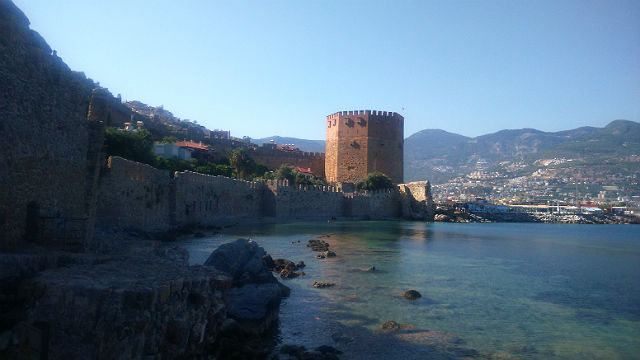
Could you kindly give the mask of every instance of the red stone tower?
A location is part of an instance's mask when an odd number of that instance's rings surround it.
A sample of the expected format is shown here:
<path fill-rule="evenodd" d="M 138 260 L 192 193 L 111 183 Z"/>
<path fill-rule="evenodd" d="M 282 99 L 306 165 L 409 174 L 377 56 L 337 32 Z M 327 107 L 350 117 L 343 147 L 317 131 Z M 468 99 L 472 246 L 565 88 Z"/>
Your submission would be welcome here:
<path fill-rule="evenodd" d="M 354 182 L 364 178 L 370 173 L 378 171 L 383 173 L 390 177 L 394 183 L 403 183 L 403 129 L 404 117 L 394 112 L 370 110 L 357 110 L 355 111 L 343 111 L 327 116 L 326 122 L 327 130 L 325 164 L 325 174 L 328 182 Z"/>

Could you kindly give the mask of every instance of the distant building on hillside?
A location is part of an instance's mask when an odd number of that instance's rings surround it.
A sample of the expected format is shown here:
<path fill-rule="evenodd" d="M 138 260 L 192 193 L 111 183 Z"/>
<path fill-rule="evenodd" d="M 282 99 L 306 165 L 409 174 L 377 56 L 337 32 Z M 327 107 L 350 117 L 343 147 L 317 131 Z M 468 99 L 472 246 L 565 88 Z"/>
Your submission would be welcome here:
<path fill-rule="evenodd" d="M 314 174 L 313 173 L 310 168 L 304 168 L 297 166 L 294 168 L 306 178 L 309 179 L 315 178 Z"/>
<path fill-rule="evenodd" d="M 153 148 L 155 155 L 168 159 L 175 158 L 180 160 L 189 161 L 191 160 L 191 149 L 184 147 L 180 147 L 170 143 L 164 144 L 156 143 Z"/>

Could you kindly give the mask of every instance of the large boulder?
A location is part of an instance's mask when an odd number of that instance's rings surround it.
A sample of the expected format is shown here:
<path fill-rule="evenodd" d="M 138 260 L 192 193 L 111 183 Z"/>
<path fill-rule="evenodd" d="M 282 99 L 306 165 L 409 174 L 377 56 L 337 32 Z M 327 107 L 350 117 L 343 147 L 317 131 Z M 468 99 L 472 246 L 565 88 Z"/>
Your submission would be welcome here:
<path fill-rule="evenodd" d="M 219 246 L 209 257 L 204 264 L 206 266 L 211 266 L 232 276 L 233 280 L 233 287 L 239 287 L 248 284 L 260 284 L 277 282 L 266 263 L 271 259 L 267 254 L 264 249 L 255 242 L 247 239 L 238 239 L 236 241 Z"/>
<path fill-rule="evenodd" d="M 282 289 L 277 282 L 267 284 L 249 284 L 239 287 L 230 289 L 227 297 L 228 301 L 227 313 L 228 317 L 235 320 L 245 332 L 250 334 L 259 335 L 270 329 L 277 321 L 280 302 L 283 294 Z"/>
<path fill-rule="evenodd" d="M 233 242 L 222 245 L 211 254 L 204 265 L 214 267 L 218 270 L 229 274 L 232 278 L 232 286 L 227 295 L 227 311 L 228 317 L 236 321 L 237 325 L 232 335 L 235 340 L 242 340 L 242 336 L 262 336 L 277 323 L 279 307 L 281 298 L 289 295 L 290 289 L 278 282 L 270 269 L 274 267 L 274 260 L 267 254 L 263 248 L 253 241 L 245 239 L 239 239 Z M 223 332 L 223 336 L 232 336 Z"/>

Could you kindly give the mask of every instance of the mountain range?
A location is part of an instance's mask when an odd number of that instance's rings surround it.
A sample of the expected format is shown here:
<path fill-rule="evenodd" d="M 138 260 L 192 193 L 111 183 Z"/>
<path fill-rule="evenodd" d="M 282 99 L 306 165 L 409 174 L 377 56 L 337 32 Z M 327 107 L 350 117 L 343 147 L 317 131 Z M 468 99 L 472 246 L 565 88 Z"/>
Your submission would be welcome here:
<path fill-rule="evenodd" d="M 528 166 L 532 165 L 536 160 L 556 158 L 578 159 L 582 161 L 615 163 L 617 159 L 640 155 L 640 123 L 626 120 L 615 120 L 603 128 L 591 127 L 582 127 L 571 130 L 548 132 L 528 128 L 512 130 L 503 130 L 490 134 L 474 137 L 469 137 L 436 129 L 425 129 L 406 138 L 404 152 L 405 182 L 428 179 L 435 184 L 442 183 L 452 178 L 464 175 L 474 171 L 491 169 L 505 162 L 516 162 Z M 278 144 L 294 144 L 303 151 L 324 152 L 324 141 L 274 136 L 251 141 L 258 144 L 268 142 L 273 139 Z"/>
<path fill-rule="evenodd" d="M 303 151 L 312 152 L 325 152 L 325 140 L 311 140 L 289 137 L 274 136 L 257 139 L 251 139 L 251 143 L 252 142 L 259 145 L 265 143 L 270 143 L 272 139 L 275 143 L 280 145 L 285 144 L 294 144 L 295 146 Z"/>

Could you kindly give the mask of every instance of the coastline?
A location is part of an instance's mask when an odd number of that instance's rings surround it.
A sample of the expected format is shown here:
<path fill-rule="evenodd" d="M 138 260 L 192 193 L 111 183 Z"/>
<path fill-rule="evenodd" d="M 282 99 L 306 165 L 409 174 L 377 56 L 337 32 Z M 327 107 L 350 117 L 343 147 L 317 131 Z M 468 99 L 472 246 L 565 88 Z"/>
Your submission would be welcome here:
<path fill-rule="evenodd" d="M 470 212 L 436 211 L 434 222 L 455 222 L 459 223 L 476 222 L 502 222 L 525 223 L 553 223 L 576 224 L 640 224 L 640 218 L 634 216 L 624 215 L 602 214 L 564 214 L 542 213 L 508 213 Z"/>

